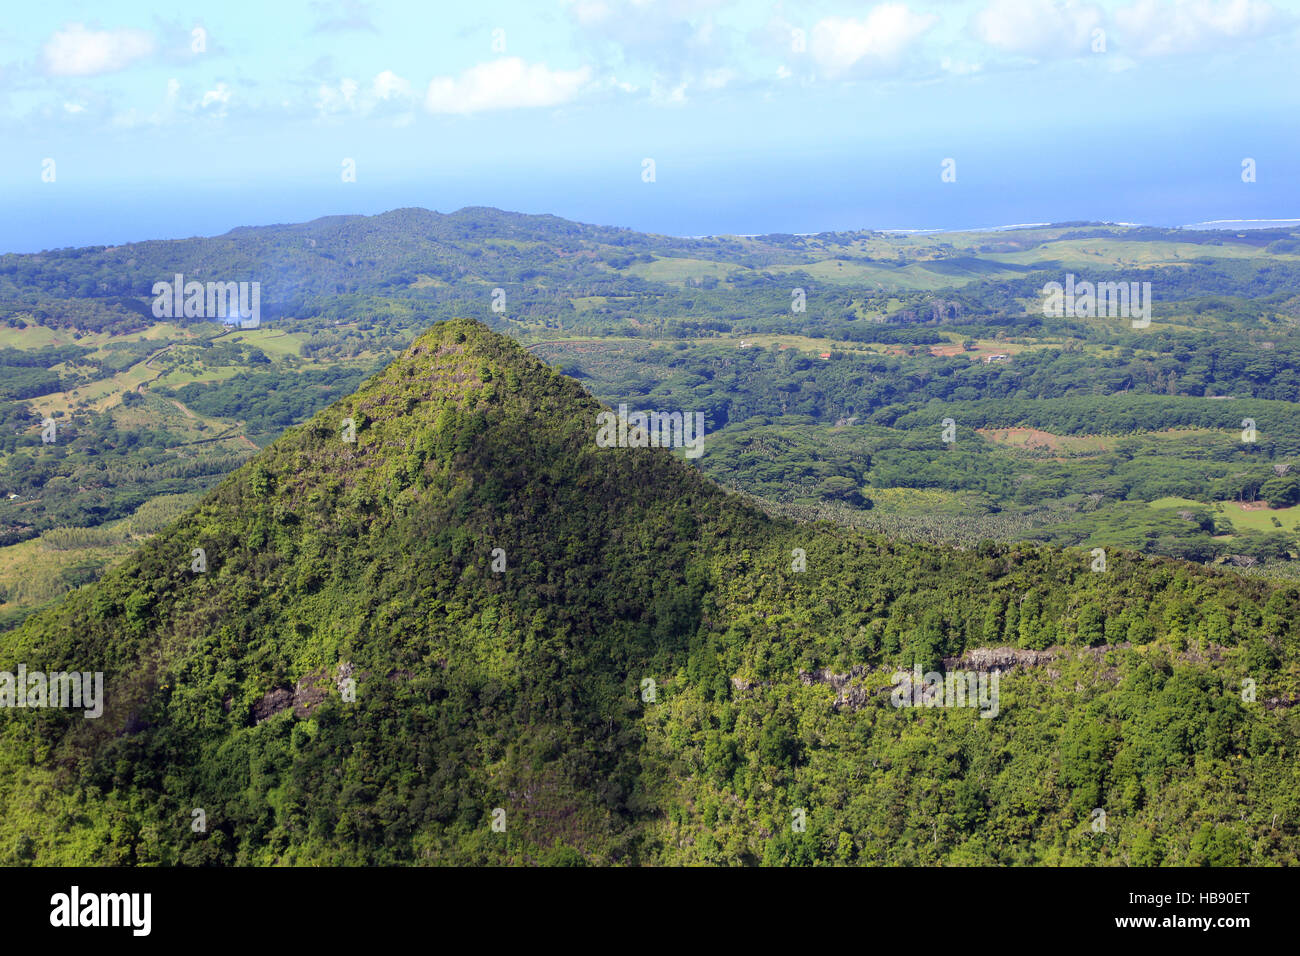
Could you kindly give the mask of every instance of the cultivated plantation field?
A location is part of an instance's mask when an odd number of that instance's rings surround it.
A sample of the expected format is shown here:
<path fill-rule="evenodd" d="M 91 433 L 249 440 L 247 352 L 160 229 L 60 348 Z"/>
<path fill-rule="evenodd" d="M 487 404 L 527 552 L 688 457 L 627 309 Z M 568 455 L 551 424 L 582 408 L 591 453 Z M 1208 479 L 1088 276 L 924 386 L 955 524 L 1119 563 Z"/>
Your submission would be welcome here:
<path fill-rule="evenodd" d="M 1016 449 L 1034 452 L 1041 451 L 1072 455 L 1081 455 L 1109 450 L 1115 443 L 1104 436 L 1090 435 L 1058 435 L 1039 429 L 1015 427 L 1005 428 L 980 428 L 977 432 L 994 443 Z"/>

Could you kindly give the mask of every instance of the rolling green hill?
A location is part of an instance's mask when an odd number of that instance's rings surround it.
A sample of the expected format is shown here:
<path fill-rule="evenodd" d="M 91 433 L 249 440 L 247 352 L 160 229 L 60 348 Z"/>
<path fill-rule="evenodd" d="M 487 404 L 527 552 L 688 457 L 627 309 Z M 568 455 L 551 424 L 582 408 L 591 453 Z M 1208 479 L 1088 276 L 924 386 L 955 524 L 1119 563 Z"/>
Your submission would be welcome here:
<path fill-rule="evenodd" d="M 0 636 L 0 672 L 103 671 L 106 702 L 99 718 L 47 707 L 0 710 L 0 862 L 41 864 L 514 863 L 1300 863 L 1300 666 L 1300 590 L 1159 558 L 1114 551 L 1102 572 L 1088 553 L 985 542 L 967 551 L 929 546 L 767 517 L 661 448 L 598 448 L 595 398 L 513 342 L 470 320 L 438 324 L 359 390 L 285 432 L 111 572 Z M 967 707 L 895 707 L 895 670 L 1000 673 L 995 716 Z"/>

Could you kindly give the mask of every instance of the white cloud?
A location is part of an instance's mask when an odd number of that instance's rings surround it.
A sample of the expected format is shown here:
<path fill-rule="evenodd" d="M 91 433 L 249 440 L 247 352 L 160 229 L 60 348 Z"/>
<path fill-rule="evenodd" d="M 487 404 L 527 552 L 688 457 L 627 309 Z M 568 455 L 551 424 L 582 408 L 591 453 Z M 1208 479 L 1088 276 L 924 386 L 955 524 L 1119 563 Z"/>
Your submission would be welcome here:
<path fill-rule="evenodd" d="M 231 97 L 231 92 L 225 83 L 218 82 L 214 89 L 206 91 L 203 95 L 199 106 L 205 109 L 215 104 L 218 112 L 223 112 Z"/>
<path fill-rule="evenodd" d="M 505 57 L 478 64 L 464 71 L 457 77 L 436 77 L 430 82 L 425 100 L 426 109 L 434 113 L 470 113 L 491 110 L 555 106 L 573 99 L 589 81 L 590 68 L 569 71 L 551 70 L 543 64 L 528 64 L 518 57 Z"/>
<path fill-rule="evenodd" d="M 176 77 L 170 77 L 162 84 L 162 96 L 151 110 L 135 106 L 114 111 L 109 103 L 102 109 L 90 108 L 91 112 L 108 114 L 111 125 L 124 129 L 158 128 L 175 123 L 188 121 L 203 122 L 228 119 L 230 107 L 249 109 L 246 97 L 235 97 L 235 91 L 225 82 L 217 82 L 209 90 L 203 85 L 182 84 Z"/>
<path fill-rule="evenodd" d="M 1138 0 L 1131 5 L 1116 11 L 1115 18 L 1123 39 L 1132 51 L 1144 56 L 1210 51 L 1231 41 L 1254 38 L 1289 20 L 1265 0 Z"/>
<path fill-rule="evenodd" d="M 884 3 L 872 8 L 863 19 L 831 17 L 820 20 L 811 31 L 808 47 L 813 58 L 826 74 L 833 76 L 858 68 L 889 69 L 898 65 L 907 49 L 938 20 L 935 15 L 914 13 L 903 3 Z"/>
<path fill-rule="evenodd" d="M 359 84 L 355 79 L 344 77 L 337 86 L 331 86 L 323 83 L 319 85 L 316 105 L 319 112 L 324 114 L 341 112 L 353 109 L 357 103 L 357 93 L 360 88 Z"/>
<path fill-rule="evenodd" d="M 417 104 L 417 96 L 409 81 L 390 70 L 384 70 L 377 74 L 367 85 L 345 76 L 335 84 L 323 81 L 317 86 L 315 108 L 320 116 L 325 117 L 347 114 L 360 117 L 376 115 L 403 115 Z"/>
<path fill-rule="evenodd" d="M 81 23 L 71 23 L 54 33 L 44 46 L 43 52 L 46 72 L 58 76 L 85 76 L 111 72 L 123 69 L 134 61 L 153 53 L 155 46 L 153 37 L 145 31 L 133 29 L 89 30 Z"/>
<path fill-rule="evenodd" d="M 974 17 L 973 25 L 975 34 L 987 44 L 1007 52 L 1039 57 L 1070 56 L 1091 51 L 1093 30 L 1102 26 L 1103 12 L 1098 5 L 1073 0 L 994 0 Z"/>
<path fill-rule="evenodd" d="M 390 70 L 384 70 L 374 78 L 372 85 L 372 93 L 378 100 L 387 100 L 397 98 L 405 99 L 411 95 L 411 88 L 410 83 Z"/>

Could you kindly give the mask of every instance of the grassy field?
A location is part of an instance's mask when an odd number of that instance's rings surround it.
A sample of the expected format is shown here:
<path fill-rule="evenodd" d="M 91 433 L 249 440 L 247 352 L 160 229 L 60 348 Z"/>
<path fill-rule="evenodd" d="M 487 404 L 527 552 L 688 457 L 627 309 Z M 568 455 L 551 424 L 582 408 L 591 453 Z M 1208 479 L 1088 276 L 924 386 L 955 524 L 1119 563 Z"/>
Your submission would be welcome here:
<path fill-rule="evenodd" d="M 21 349 L 36 349 L 64 343 L 71 336 L 61 336 L 57 331 L 40 326 L 29 326 L 25 329 L 19 329 L 6 326 L 0 326 L 0 347 L 5 347 Z"/>
<path fill-rule="evenodd" d="M 208 383 L 226 380 L 249 370 L 246 366 L 221 366 L 217 367 L 206 367 L 200 372 L 187 372 L 180 370 L 170 372 L 158 378 L 154 384 L 163 387 L 176 387 L 196 382 Z"/>
<path fill-rule="evenodd" d="M 72 344 L 97 348 L 96 356 L 106 354 L 105 346 L 109 343 L 118 343 L 138 341 L 156 341 L 197 340 L 202 336 L 196 330 L 168 322 L 159 322 L 143 330 L 119 335 L 97 332 L 82 332 L 78 338 L 70 331 L 29 324 L 24 330 L 0 325 L 0 347 L 34 350 L 54 345 L 65 345 Z"/>
<path fill-rule="evenodd" d="M 823 260 L 804 265 L 773 266 L 765 270 L 777 275 L 788 275 L 801 272 L 821 281 L 866 286 L 875 291 L 928 291 L 964 285 L 973 280 L 975 276 L 942 275 L 923 267 L 923 264 L 913 263 L 901 267 L 860 260 L 838 258 Z"/>
<path fill-rule="evenodd" d="M 1236 531 L 1293 531 L 1300 525 L 1300 505 L 1279 509 L 1271 509 L 1263 502 L 1241 502 L 1226 500 L 1213 503 L 1227 517 Z M 1154 500 L 1149 503 L 1150 508 L 1176 508 L 1203 509 L 1209 507 L 1208 503 L 1185 498 L 1171 496 Z M 1280 523 L 1280 527 L 1272 522 L 1275 518 Z"/>
<path fill-rule="evenodd" d="M 1058 261 L 1062 266 L 1081 269 L 1117 266 L 1147 266 L 1185 263 L 1192 259 L 1209 258 L 1234 259 L 1259 258 L 1258 248 L 1242 243 L 1225 243 L 1221 245 L 1210 245 L 1164 241 L 1136 241 L 1117 239 L 1078 239 L 1045 243 L 1023 252 L 987 254 L 990 259 L 1022 265 L 1035 265 Z M 1291 259 L 1295 256 L 1278 256 Z"/>
<path fill-rule="evenodd" d="M 682 285 L 688 280 L 696 280 L 708 277 L 723 279 L 735 272 L 752 272 L 732 263 L 677 257 L 656 257 L 652 263 L 637 263 L 624 270 L 629 274 L 653 281 Z"/>
<path fill-rule="evenodd" d="M 68 391 L 53 393 L 30 399 L 29 403 L 41 416 L 52 415 L 68 415 L 75 405 L 82 403 L 97 411 L 103 411 L 120 403 L 121 397 L 125 392 L 137 389 L 142 384 L 151 380 L 158 374 L 157 370 L 150 368 L 143 361 L 109 378 L 98 380 Z"/>
<path fill-rule="evenodd" d="M 1300 521 L 1300 505 L 1281 509 L 1273 509 L 1266 507 L 1245 507 L 1240 503 L 1233 501 L 1221 502 L 1224 512 L 1237 530 L 1271 531 L 1282 530 L 1292 531 Z M 1281 522 L 1281 529 L 1274 525 L 1272 518 Z"/>
<path fill-rule="evenodd" d="M 237 342 L 258 348 L 268 355 L 291 356 L 300 357 L 301 347 L 309 336 L 273 328 L 260 328 L 253 330 L 244 330 L 233 333 L 228 337 L 228 341 Z"/>
<path fill-rule="evenodd" d="M 1172 496 L 1168 496 L 1149 501 L 1149 506 L 1156 509 L 1173 508 L 1206 508 L 1206 503 L 1186 498 Z"/>

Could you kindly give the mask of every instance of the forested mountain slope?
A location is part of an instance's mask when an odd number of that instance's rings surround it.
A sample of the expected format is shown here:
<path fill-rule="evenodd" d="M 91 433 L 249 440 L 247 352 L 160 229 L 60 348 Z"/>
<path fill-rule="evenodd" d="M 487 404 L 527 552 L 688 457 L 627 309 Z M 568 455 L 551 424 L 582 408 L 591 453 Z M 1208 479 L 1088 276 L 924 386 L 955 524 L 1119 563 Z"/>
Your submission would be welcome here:
<path fill-rule="evenodd" d="M 1296 863 L 1300 844 L 1299 591 L 1186 564 L 1115 551 L 1098 572 L 1090 555 L 1029 545 L 940 548 L 769 519 L 662 449 L 596 447 L 596 400 L 508 339 L 468 320 L 438 324 L 359 390 L 285 433 L 116 569 L 0 637 L 0 671 L 103 671 L 106 703 L 99 719 L 51 708 L 0 711 L 0 854 L 7 863 L 918 863 Z M 969 707 L 899 708 L 891 698 L 896 669 L 942 669 L 1004 669 L 995 717 Z M 972 648 L 1011 647 L 990 657 Z"/>

